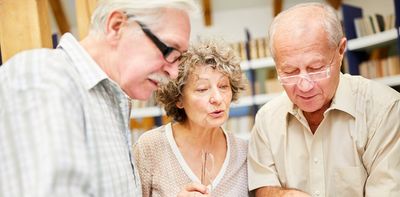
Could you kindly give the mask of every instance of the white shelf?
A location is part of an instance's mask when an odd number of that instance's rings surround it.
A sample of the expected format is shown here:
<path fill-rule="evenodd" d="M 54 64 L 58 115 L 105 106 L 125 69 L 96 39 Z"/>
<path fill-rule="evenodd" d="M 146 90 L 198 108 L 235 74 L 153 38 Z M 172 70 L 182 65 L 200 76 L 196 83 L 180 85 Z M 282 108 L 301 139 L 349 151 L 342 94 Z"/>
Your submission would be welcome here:
<path fill-rule="evenodd" d="M 381 83 L 385 84 L 389 86 L 393 86 L 400 85 L 400 75 L 394 75 L 396 76 L 391 76 L 380 78 L 376 78 L 372 80 L 374 80 Z"/>
<path fill-rule="evenodd" d="M 395 42 L 398 36 L 397 31 L 394 27 L 394 29 L 389 30 L 371 35 L 365 36 L 360 38 L 349 40 L 348 43 L 347 49 L 351 51 L 356 50 L 361 50 L 375 47 L 379 45 L 384 45 L 393 42 Z"/>
<path fill-rule="evenodd" d="M 254 104 L 259 105 L 265 104 L 266 103 L 281 94 L 283 93 L 281 92 L 278 93 L 264 94 L 263 94 L 252 96 L 248 96 L 240 98 L 237 102 L 232 103 L 231 106 L 233 108 L 250 106 Z M 132 110 L 131 115 L 132 119 L 133 118 L 154 117 L 162 115 L 165 115 L 165 111 L 162 108 L 158 107 L 147 107 L 145 108 L 137 108 Z M 400 75 L 395 75 L 397 76 L 392 76 L 380 78 L 372 79 L 374 80 L 381 83 L 385 84 L 389 86 L 393 86 L 400 85 Z"/>
<path fill-rule="evenodd" d="M 155 106 L 152 107 L 138 108 L 131 109 L 131 118 L 135 118 L 135 119 L 139 118 L 148 117 L 154 117 L 159 116 L 165 114 L 164 110 L 162 108 Z"/>
<path fill-rule="evenodd" d="M 238 102 L 232 103 L 231 106 L 233 108 L 250 106 L 254 104 L 260 105 L 265 103 L 269 101 L 280 94 L 282 93 L 273 93 L 271 94 L 263 94 L 254 96 L 254 97 L 250 96 L 244 97 L 239 99 Z M 154 106 L 154 107 L 137 108 L 133 109 L 131 113 L 131 117 L 137 119 L 137 118 L 150 117 L 154 117 L 158 116 L 165 115 L 165 111 L 162 108 Z"/>
<path fill-rule="evenodd" d="M 271 68 L 275 66 L 275 63 L 272 57 L 268 57 L 266 58 L 262 58 L 249 61 L 242 61 L 241 64 L 241 68 L 243 71 L 251 69 L 266 68 Z"/>
<path fill-rule="evenodd" d="M 235 108 L 240 107 L 250 106 L 254 104 L 259 105 L 261 105 L 271 100 L 275 97 L 281 94 L 282 93 L 273 93 L 269 94 L 263 94 L 252 96 L 248 96 L 240 98 L 237 102 L 231 104 L 231 107 Z"/>

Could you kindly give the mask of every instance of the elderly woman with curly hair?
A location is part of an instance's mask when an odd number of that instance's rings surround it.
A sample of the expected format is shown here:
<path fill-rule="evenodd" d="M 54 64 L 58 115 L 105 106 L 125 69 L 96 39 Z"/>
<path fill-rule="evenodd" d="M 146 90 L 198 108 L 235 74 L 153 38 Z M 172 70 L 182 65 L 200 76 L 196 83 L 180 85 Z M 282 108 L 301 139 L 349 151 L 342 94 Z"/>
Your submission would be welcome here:
<path fill-rule="evenodd" d="M 240 60 L 228 46 L 216 40 L 206 40 L 193 45 L 185 54 L 183 63 L 179 67 L 179 71 L 177 79 L 162 87 L 156 93 L 156 100 L 163 105 L 168 116 L 174 118 L 172 122 L 144 133 L 139 139 L 134 148 L 135 159 L 141 179 L 143 196 L 233 196 L 237 197 L 248 196 L 247 169 L 247 141 L 238 138 L 224 130 L 221 126 L 227 121 L 231 102 L 237 100 L 239 92 L 244 89 L 245 84 L 240 67 Z"/>

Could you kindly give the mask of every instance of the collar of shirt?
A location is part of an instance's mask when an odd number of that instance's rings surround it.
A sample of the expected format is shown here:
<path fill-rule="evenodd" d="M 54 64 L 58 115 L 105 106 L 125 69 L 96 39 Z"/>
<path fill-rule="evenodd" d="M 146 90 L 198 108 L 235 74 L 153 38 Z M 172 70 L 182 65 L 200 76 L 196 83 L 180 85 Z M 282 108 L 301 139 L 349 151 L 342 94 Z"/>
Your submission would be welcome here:
<path fill-rule="evenodd" d="M 61 37 L 60 42 L 57 48 L 63 50 L 68 56 L 72 62 L 72 65 L 74 65 L 79 73 L 82 77 L 83 83 L 86 89 L 91 89 L 104 79 L 108 79 L 108 77 L 104 71 L 100 67 L 79 43 L 72 34 L 66 33 Z"/>
<path fill-rule="evenodd" d="M 356 96 L 354 96 L 358 93 L 354 89 L 353 91 L 351 83 L 348 78 L 344 74 L 340 73 L 340 77 L 339 84 L 334 97 L 332 101 L 330 108 L 326 111 L 329 111 L 335 109 L 345 112 L 349 114 L 354 117 L 356 116 L 356 108 L 355 110 L 356 102 Z"/>
<path fill-rule="evenodd" d="M 357 93 L 356 92 L 352 90 L 350 81 L 349 80 L 344 74 L 340 73 L 340 77 L 338 86 L 335 95 L 332 100 L 331 106 L 327 109 L 325 113 L 334 109 L 342 111 L 347 113 L 354 117 L 355 117 L 356 112 L 355 108 L 356 104 L 356 98 L 353 96 Z M 293 116 L 297 116 L 300 112 L 301 110 L 294 104 L 291 101 L 286 95 L 285 98 L 285 103 L 288 103 L 285 106 L 288 113 L 292 114 Z"/>

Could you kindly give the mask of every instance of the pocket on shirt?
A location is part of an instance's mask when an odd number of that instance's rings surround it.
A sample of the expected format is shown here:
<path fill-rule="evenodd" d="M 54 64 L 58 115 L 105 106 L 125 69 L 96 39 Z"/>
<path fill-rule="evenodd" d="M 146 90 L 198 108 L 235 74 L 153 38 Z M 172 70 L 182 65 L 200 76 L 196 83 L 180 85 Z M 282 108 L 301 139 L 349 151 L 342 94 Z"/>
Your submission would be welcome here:
<path fill-rule="evenodd" d="M 358 196 L 362 197 L 364 193 L 364 188 L 367 176 L 367 174 L 363 166 L 358 166 L 356 167 L 350 167 L 336 168 L 336 170 L 334 174 L 334 184 L 335 192 L 337 196 L 346 197 L 358 197 Z"/>

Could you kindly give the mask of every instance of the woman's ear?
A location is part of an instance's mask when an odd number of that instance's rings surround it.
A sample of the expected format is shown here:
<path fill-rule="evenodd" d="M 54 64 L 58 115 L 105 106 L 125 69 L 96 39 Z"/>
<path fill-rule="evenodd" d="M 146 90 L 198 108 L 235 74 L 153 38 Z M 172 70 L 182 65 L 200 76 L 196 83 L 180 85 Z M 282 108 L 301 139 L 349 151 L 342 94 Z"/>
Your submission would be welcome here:
<path fill-rule="evenodd" d="M 183 104 L 180 98 L 179 100 L 176 104 L 176 107 L 180 109 L 183 109 Z"/>

